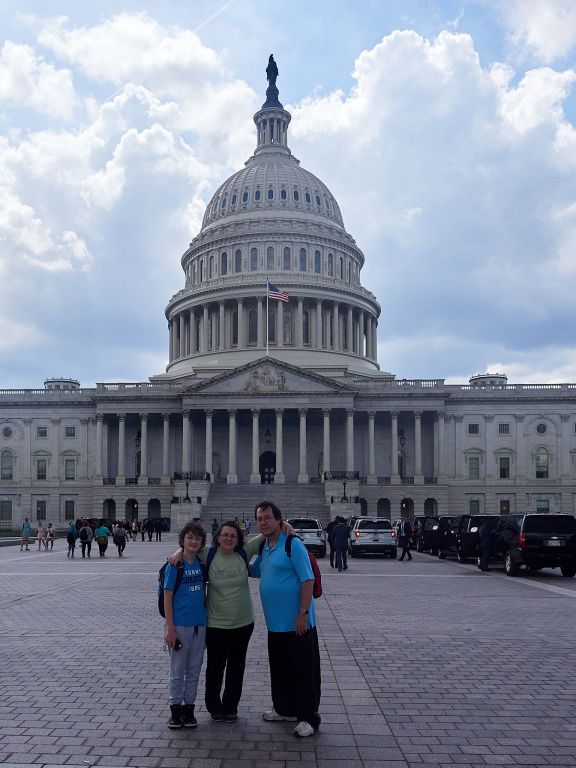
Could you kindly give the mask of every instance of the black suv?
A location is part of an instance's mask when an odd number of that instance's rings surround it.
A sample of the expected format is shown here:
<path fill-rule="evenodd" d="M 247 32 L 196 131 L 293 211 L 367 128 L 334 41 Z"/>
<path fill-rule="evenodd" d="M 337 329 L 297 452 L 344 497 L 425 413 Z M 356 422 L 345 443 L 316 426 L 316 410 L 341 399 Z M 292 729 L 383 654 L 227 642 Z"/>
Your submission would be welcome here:
<path fill-rule="evenodd" d="M 415 516 L 411 519 L 412 527 L 412 533 L 410 541 L 411 548 L 416 548 L 419 535 L 423 525 L 428 516 Z"/>
<path fill-rule="evenodd" d="M 566 514 L 528 514 L 502 517 L 491 530 L 489 562 L 502 563 L 508 576 L 516 576 L 522 566 L 535 571 L 544 568 L 553 568 L 560 567 L 563 577 L 574 577 L 576 573 L 576 518 Z"/>
<path fill-rule="evenodd" d="M 460 525 L 463 515 L 457 515 L 447 519 L 444 525 L 440 525 L 440 534 L 438 538 L 438 547 L 437 554 L 440 559 L 445 559 L 449 553 L 456 555 L 458 547 L 458 538 Z"/>
<path fill-rule="evenodd" d="M 430 516 L 424 520 L 419 533 L 416 544 L 416 548 L 419 553 L 429 549 L 432 555 L 437 555 L 442 535 L 445 528 L 448 522 L 451 518 L 447 516 L 434 517 Z"/>
<path fill-rule="evenodd" d="M 472 559 L 476 560 L 479 555 L 479 528 L 485 522 L 493 525 L 502 518 L 496 515 L 461 515 L 451 518 L 444 532 L 440 545 L 438 556 L 443 559 L 453 554 L 459 562 L 464 563 Z"/>

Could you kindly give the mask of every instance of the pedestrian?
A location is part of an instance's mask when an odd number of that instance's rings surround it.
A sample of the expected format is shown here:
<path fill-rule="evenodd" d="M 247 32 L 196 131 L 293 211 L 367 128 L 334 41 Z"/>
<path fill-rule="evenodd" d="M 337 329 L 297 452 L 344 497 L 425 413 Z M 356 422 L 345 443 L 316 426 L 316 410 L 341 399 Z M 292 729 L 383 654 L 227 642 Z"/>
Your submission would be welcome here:
<path fill-rule="evenodd" d="M 332 532 L 336 525 L 338 525 L 341 519 L 338 515 L 336 518 L 328 523 L 326 530 L 328 536 L 330 567 L 335 568 L 335 549 L 333 543 L 332 536 Z"/>
<path fill-rule="evenodd" d="M 478 568 L 482 571 L 488 571 L 491 551 L 491 534 L 493 522 L 488 520 L 484 520 L 478 529 L 479 541 L 479 547 L 480 555 L 478 559 Z"/>
<path fill-rule="evenodd" d="M 157 542 L 162 540 L 162 522 L 161 518 L 156 518 L 154 521 L 154 525 L 155 539 Z"/>
<path fill-rule="evenodd" d="M 99 525 L 94 532 L 94 534 L 99 550 L 99 555 L 101 558 L 105 557 L 105 553 L 107 549 L 108 545 L 109 529 L 105 524 L 104 520 L 100 520 L 100 524 Z"/>
<path fill-rule="evenodd" d="M 38 523 L 36 538 L 37 536 L 38 548 L 39 552 L 42 548 L 43 545 L 46 550 L 47 549 L 46 544 L 46 530 L 43 524 L 40 520 Z"/>
<path fill-rule="evenodd" d="M 114 542 L 117 547 L 119 557 L 123 557 L 123 553 L 125 549 L 127 541 L 128 532 L 124 527 L 122 523 L 118 523 L 114 537 Z"/>
<path fill-rule="evenodd" d="M 88 520 L 84 520 L 84 523 L 80 530 L 79 535 L 80 545 L 81 543 L 82 558 L 85 558 L 86 552 L 89 559 L 91 556 L 91 550 L 94 534 Z"/>
<path fill-rule="evenodd" d="M 67 558 L 74 558 L 74 553 L 76 540 L 78 537 L 78 533 L 77 528 L 74 522 L 70 522 L 67 532 L 67 541 L 68 545 Z"/>
<path fill-rule="evenodd" d="M 413 532 L 412 524 L 408 518 L 401 518 L 398 527 L 398 542 L 402 549 L 401 555 L 399 559 L 403 561 L 406 556 L 408 560 L 413 560 L 410 550 L 411 539 Z"/>
<path fill-rule="evenodd" d="M 184 727 L 192 728 L 197 726 L 197 720 L 195 716 L 195 704 L 200 672 L 204 655 L 207 615 L 205 604 L 205 578 L 197 555 L 205 545 L 206 535 L 201 525 L 196 522 L 190 522 L 180 531 L 179 542 L 183 550 L 183 577 L 179 589 L 175 591 L 177 572 L 177 566 L 169 564 L 165 571 L 164 588 L 164 609 L 166 618 L 165 633 L 165 643 L 168 648 L 170 661 L 169 684 L 169 699 L 171 715 L 167 725 L 172 729 Z"/>
<path fill-rule="evenodd" d="M 250 518 L 248 517 L 245 522 L 245 534 L 248 535 L 249 535 L 251 526 Z"/>
<path fill-rule="evenodd" d="M 141 537 L 141 542 L 145 542 L 145 524 L 142 520 L 139 524 L 139 529 Z"/>
<path fill-rule="evenodd" d="M 348 569 L 347 560 L 348 546 L 350 533 L 350 529 L 342 517 L 340 517 L 336 526 L 333 528 L 332 533 L 333 546 L 335 551 L 335 567 L 341 572 Z"/>
<path fill-rule="evenodd" d="M 151 542 L 154 531 L 154 521 L 152 518 L 148 518 L 146 522 L 146 529 L 148 536 L 148 541 Z"/>
<path fill-rule="evenodd" d="M 46 547 L 48 550 L 48 544 L 51 552 L 53 549 L 56 535 L 56 531 L 52 523 L 50 522 L 47 527 L 46 536 Z"/>
<path fill-rule="evenodd" d="M 293 734 L 300 737 L 312 736 L 319 728 L 321 720 L 318 710 L 320 699 L 320 662 L 314 601 L 312 597 L 314 577 L 307 550 L 297 537 L 291 539 L 291 556 L 286 551 L 286 536 L 282 530 L 282 513 L 273 502 L 264 501 L 256 506 L 255 516 L 260 532 L 266 539 L 259 561 L 260 583 L 260 595 L 268 632 L 268 648 L 273 708 L 261 714 L 264 721 L 297 721 Z"/>
<path fill-rule="evenodd" d="M 138 528 L 138 522 L 134 519 L 131 526 L 132 540 L 135 541 L 137 540 Z"/>
<path fill-rule="evenodd" d="M 28 517 L 26 517 L 22 525 L 21 532 L 22 537 L 20 551 L 23 551 L 24 546 L 26 551 L 30 551 L 29 545 L 32 528 L 31 524 Z"/>

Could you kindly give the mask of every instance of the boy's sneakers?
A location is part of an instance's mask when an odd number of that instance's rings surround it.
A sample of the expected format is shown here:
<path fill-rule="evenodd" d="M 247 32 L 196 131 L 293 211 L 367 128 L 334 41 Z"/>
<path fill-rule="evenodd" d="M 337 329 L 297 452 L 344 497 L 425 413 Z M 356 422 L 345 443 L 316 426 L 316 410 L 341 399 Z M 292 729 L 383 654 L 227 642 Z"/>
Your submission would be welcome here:
<path fill-rule="evenodd" d="M 281 715 L 276 712 L 274 708 L 271 709 L 262 713 L 262 720 L 270 722 L 297 722 L 297 718 L 288 716 Z"/>
<path fill-rule="evenodd" d="M 297 725 L 293 732 L 294 735 L 303 738 L 308 737 L 314 735 L 315 731 L 312 725 L 304 721 L 300 721 Z"/>
<path fill-rule="evenodd" d="M 184 704 L 182 708 L 182 725 L 187 728 L 195 728 L 198 724 L 194 714 L 195 706 L 194 704 Z"/>
<path fill-rule="evenodd" d="M 175 729 L 183 727 L 183 716 L 182 709 L 183 709 L 181 705 L 170 705 L 171 716 L 168 722 L 168 728 Z"/>

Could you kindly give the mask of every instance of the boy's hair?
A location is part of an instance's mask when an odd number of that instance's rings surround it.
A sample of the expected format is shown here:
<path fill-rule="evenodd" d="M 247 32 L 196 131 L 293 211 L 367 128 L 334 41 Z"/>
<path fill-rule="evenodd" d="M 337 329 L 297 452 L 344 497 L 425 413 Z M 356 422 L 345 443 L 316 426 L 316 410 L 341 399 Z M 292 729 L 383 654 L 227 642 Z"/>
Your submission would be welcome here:
<path fill-rule="evenodd" d="M 187 534 L 192 534 L 201 538 L 201 547 L 204 548 L 206 541 L 206 533 L 202 527 L 198 522 L 193 521 L 186 524 L 182 529 L 179 534 L 179 543 L 180 547 L 183 547 L 184 539 Z"/>
<path fill-rule="evenodd" d="M 213 537 L 213 545 L 218 547 L 219 543 L 219 538 L 222 531 L 224 527 L 230 527 L 234 529 L 237 533 L 238 537 L 238 542 L 235 548 L 237 549 L 244 546 L 244 533 L 241 528 L 235 520 L 228 520 L 223 522 L 222 522 Z"/>
<path fill-rule="evenodd" d="M 282 521 L 282 513 L 278 506 L 272 502 L 267 500 L 264 500 L 256 505 L 254 512 L 255 519 L 257 519 L 257 513 L 259 509 L 263 510 L 268 508 L 272 511 L 273 515 L 276 520 Z"/>

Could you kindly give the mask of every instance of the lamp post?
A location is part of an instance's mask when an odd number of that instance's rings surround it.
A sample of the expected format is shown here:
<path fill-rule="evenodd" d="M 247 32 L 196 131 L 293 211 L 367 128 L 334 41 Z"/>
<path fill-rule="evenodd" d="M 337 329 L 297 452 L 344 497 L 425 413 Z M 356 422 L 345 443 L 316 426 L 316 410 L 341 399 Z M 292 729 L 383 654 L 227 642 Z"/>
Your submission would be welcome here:
<path fill-rule="evenodd" d="M 343 503 L 347 503 L 349 500 L 346 494 L 346 485 L 347 485 L 346 481 L 343 481 L 343 495 L 341 499 L 342 504 Z"/>
<path fill-rule="evenodd" d="M 184 502 L 190 502 L 191 500 L 189 496 L 189 485 L 191 478 L 191 473 L 186 471 L 183 475 L 183 479 L 185 480 L 186 486 L 186 494 L 184 498 Z"/>

